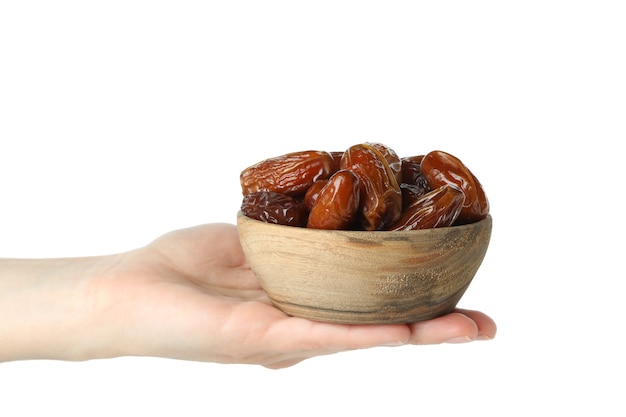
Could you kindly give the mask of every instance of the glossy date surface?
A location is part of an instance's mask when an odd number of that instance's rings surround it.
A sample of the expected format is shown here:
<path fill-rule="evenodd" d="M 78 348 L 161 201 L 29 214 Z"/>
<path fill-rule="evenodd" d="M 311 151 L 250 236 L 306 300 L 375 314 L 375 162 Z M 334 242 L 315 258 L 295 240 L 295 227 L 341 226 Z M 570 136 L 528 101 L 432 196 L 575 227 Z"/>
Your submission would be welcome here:
<path fill-rule="evenodd" d="M 241 209 L 246 216 L 270 223 L 320 229 L 343 230 L 412 230 L 459 225 L 479 221 L 489 214 L 489 205 L 484 189 L 478 180 L 459 158 L 439 150 L 402 158 L 391 148 L 377 141 L 353 145 L 344 151 L 301 151 L 266 159 L 243 170 L 240 175 L 241 188 L 244 196 Z"/>
<path fill-rule="evenodd" d="M 325 182 L 313 204 L 309 214 L 307 227 L 319 229 L 338 230 L 348 229 L 354 222 L 357 216 L 360 200 L 360 194 L 359 179 L 351 170 L 339 170 L 331 176 L 329 180 Z"/>
<path fill-rule="evenodd" d="M 320 180 L 316 181 L 309 187 L 305 193 L 303 200 L 304 207 L 309 211 L 311 210 L 317 199 L 322 188 L 327 184 L 328 180 L 324 179 L 325 180 Z"/>
<path fill-rule="evenodd" d="M 461 190 L 465 196 L 465 200 L 461 211 L 457 220 L 457 224 L 464 224 L 478 221 L 486 217 L 489 212 L 489 204 L 484 190 L 481 184 L 460 159 L 446 152 L 440 151 L 432 151 L 425 155 L 421 162 L 421 169 L 429 184 L 434 189 L 446 185 L 450 185 L 455 186 Z"/>
<path fill-rule="evenodd" d="M 423 195 L 431 191 L 431 189 L 426 178 L 422 173 L 421 164 L 423 156 L 405 157 L 401 159 L 401 173 L 402 178 L 400 186 L 401 187 L 403 202 L 403 208 L 409 207 L 412 203 Z"/>
<path fill-rule="evenodd" d="M 317 180 L 328 178 L 332 172 L 334 161 L 333 157 L 329 152 L 321 151 L 300 151 L 266 159 L 243 170 L 240 175 L 240 182 L 244 196 L 259 191 L 269 191 L 291 195 L 303 193 Z"/>
<path fill-rule="evenodd" d="M 346 150 L 341 161 L 341 168 L 350 170 L 356 174 L 359 179 L 361 204 L 360 213 L 360 222 L 363 230 L 383 230 L 394 222 L 400 217 L 402 210 L 402 194 L 394 172 L 383 155 L 368 143 L 353 146 Z"/>
<path fill-rule="evenodd" d="M 411 206 L 407 207 L 398 221 L 388 229 L 392 231 L 424 229 L 431 228 L 452 226 L 456 221 L 463 206 L 465 198 L 463 193 L 457 187 L 446 185 L 423 195 L 414 202 Z"/>

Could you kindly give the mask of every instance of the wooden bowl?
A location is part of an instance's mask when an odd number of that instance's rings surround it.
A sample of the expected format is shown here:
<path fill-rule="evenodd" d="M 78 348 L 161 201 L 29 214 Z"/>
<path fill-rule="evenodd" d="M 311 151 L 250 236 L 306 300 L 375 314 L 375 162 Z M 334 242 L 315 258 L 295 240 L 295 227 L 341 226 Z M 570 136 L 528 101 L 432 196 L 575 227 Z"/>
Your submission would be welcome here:
<path fill-rule="evenodd" d="M 239 212 L 237 218 L 240 240 L 250 266 L 273 304 L 288 315 L 324 322 L 361 324 L 404 323 L 426 320 L 451 312 L 466 291 L 483 260 L 490 240 L 492 224 L 491 216 L 472 224 L 442 228 L 408 231 L 329 231 L 271 224 L 249 218 Z"/>

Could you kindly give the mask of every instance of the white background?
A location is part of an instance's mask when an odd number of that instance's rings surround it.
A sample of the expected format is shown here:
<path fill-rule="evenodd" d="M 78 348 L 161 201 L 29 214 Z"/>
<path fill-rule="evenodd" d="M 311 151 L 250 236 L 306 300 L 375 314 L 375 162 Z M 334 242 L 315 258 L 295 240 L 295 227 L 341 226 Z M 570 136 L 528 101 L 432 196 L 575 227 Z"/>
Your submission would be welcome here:
<path fill-rule="evenodd" d="M 69 416 L 206 415 L 458 415 L 470 412 L 485 415 L 624 415 L 625 364 L 623 351 L 624 315 L 624 170 L 620 144 L 626 137 L 626 16 L 618 1 L 462 1 L 456 2 L 372 1 L 122 1 L 94 2 L 62 1 L 4 1 L 0 3 L 0 257 L 48 257 L 105 254 L 136 248 L 171 230 L 208 222 L 233 222 L 240 203 L 239 171 L 257 161 L 291 151 L 311 149 L 340 150 L 364 141 L 385 142 L 403 157 L 440 148 L 461 158 L 483 183 L 491 203 L 494 228 L 488 255 L 460 306 L 482 310 L 494 318 L 500 328 L 496 340 L 471 344 L 371 349 L 312 359 L 287 370 L 272 371 L 256 366 L 221 365 L 148 358 L 126 358 L 78 363 L 43 361 L 0 364 L 0 416 L 65 415 Z"/>

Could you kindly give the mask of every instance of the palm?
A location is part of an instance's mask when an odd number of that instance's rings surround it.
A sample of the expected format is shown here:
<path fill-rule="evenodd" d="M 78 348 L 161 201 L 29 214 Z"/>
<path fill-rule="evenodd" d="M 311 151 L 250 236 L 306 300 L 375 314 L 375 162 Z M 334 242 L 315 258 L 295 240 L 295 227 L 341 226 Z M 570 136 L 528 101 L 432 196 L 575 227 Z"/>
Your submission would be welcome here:
<path fill-rule="evenodd" d="M 158 252 L 162 257 L 165 270 L 159 271 L 175 281 L 195 286 L 199 289 L 215 297 L 224 297 L 228 299 L 245 301 L 254 300 L 261 300 L 268 301 L 255 275 L 247 264 L 245 257 L 240 245 L 236 227 L 228 224 L 210 224 L 172 232 L 154 241 L 149 247 Z"/>

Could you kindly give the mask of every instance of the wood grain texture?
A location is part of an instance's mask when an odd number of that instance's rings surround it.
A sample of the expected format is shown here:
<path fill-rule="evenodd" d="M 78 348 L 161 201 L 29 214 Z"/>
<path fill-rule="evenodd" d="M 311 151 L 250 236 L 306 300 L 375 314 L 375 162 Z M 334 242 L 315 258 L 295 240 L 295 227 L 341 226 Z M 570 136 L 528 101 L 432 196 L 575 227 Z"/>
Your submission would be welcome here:
<path fill-rule="evenodd" d="M 250 265 L 274 305 L 289 315 L 325 322 L 370 324 L 379 323 L 402 323 L 426 320 L 452 311 L 467 289 L 483 260 L 490 241 L 492 222 L 491 216 L 474 224 L 443 228 L 408 231 L 335 231 L 308 229 L 270 224 L 248 218 L 239 213 L 237 219 L 241 243 Z"/>

